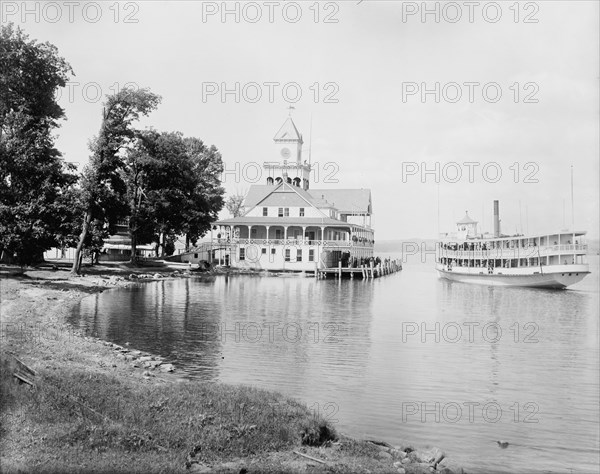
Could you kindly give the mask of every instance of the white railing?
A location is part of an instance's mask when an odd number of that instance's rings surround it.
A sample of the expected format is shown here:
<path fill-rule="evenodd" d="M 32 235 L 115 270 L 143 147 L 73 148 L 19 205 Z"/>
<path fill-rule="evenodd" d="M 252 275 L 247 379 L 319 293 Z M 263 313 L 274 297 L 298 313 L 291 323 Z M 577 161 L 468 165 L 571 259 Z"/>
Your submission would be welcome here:
<path fill-rule="evenodd" d="M 459 249 L 455 250 L 447 249 L 438 249 L 440 257 L 474 259 L 512 258 L 531 258 L 541 256 L 545 256 L 557 254 L 574 253 L 579 253 L 583 254 L 587 252 L 587 244 L 567 244 L 563 245 L 543 246 L 532 246 L 524 248 L 503 248 L 480 250 L 463 250 Z"/>
<path fill-rule="evenodd" d="M 233 244 L 267 246 L 272 245 L 301 246 L 343 247 L 371 248 L 374 245 L 367 242 L 358 242 L 343 240 L 328 240 L 294 239 L 243 239 L 239 238 L 228 241 L 222 238 L 220 239 L 214 239 L 214 243 L 222 245 L 226 243 Z"/>

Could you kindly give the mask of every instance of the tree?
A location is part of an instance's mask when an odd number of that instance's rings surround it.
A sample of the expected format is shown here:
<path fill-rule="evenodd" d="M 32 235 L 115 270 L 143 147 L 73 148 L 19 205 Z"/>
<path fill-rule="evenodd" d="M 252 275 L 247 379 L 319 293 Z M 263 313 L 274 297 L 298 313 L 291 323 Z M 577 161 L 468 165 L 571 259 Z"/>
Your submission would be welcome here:
<path fill-rule="evenodd" d="M 81 188 L 84 212 L 82 218 L 81 231 L 75 253 L 72 274 L 78 274 L 80 270 L 80 255 L 85 244 L 93 220 L 98 219 L 112 223 L 126 213 L 123 196 L 126 192 L 126 186 L 122 178 L 123 154 L 125 149 L 133 144 L 139 134 L 132 124 L 142 116 L 146 116 L 158 106 L 161 97 L 145 89 L 136 90 L 126 88 L 108 97 L 104 105 L 102 122 L 99 134 L 90 144 L 92 154 L 85 170 Z"/>
<path fill-rule="evenodd" d="M 148 131 L 139 134 L 139 139 L 135 147 L 129 150 L 127 157 L 127 167 L 123 169 L 123 179 L 127 184 L 127 200 L 129 208 L 129 223 L 132 246 L 132 259 L 134 259 L 137 244 L 156 240 L 164 256 L 166 243 L 173 241 L 176 234 L 186 233 L 188 239 L 191 237 L 195 239 L 207 231 L 223 205 L 223 190 L 220 186 L 219 176 L 222 172 L 223 167 L 220 155 L 215 147 L 206 148 L 198 138 L 184 138 L 181 133 Z"/>
<path fill-rule="evenodd" d="M 243 194 L 238 193 L 230 196 L 227 200 L 225 204 L 227 210 L 231 213 L 233 217 L 238 217 L 243 214 L 243 204 L 245 197 Z"/>
<path fill-rule="evenodd" d="M 53 132 L 65 113 L 56 101 L 56 92 L 59 87 L 64 87 L 72 71 L 70 65 L 59 55 L 56 47 L 48 43 L 38 43 L 10 24 L 0 27 L 0 254 L 3 250 L 16 255 L 20 265 L 30 264 L 43 259 L 43 251 L 57 245 L 64 231 L 69 225 L 65 220 L 70 214 L 63 211 L 70 208 L 69 200 L 72 196 L 68 191 L 78 179 L 74 173 L 75 167 L 64 162 L 59 151 L 54 146 Z"/>
<path fill-rule="evenodd" d="M 195 185 L 194 192 L 189 196 L 189 200 L 184 212 L 184 226 L 182 230 L 186 237 L 186 250 L 189 250 L 191 242 L 195 242 L 209 230 L 211 223 L 218 219 L 218 214 L 224 206 L 224 191 L 220 180 L 224 167 L 221 155 L 215 146 L 208 147 L 198 138 L 189 137 L 185 139 L 188 155 L 192 163 L 192 170 L 195 177 Z"/>

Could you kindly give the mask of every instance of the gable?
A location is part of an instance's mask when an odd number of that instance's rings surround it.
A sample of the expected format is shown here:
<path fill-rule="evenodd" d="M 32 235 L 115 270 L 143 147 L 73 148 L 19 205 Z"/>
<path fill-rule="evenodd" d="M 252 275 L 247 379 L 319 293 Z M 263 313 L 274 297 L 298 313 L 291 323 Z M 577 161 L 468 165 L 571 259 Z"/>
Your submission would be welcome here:
<path fill-rule="evenodd" d="M 302 197 L 297 194 L 293 192 L 274 192 L 261 201 L 258 205 L 265 207 L 271 206 L 276 207 L 308 207 L 309 205 Z"/>

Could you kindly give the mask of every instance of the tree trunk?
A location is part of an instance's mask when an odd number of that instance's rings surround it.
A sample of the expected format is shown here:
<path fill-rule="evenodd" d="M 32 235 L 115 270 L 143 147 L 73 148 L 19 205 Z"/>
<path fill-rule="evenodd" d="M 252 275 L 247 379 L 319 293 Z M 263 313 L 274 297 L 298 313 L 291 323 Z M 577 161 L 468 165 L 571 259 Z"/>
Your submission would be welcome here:
<path fill-rule="evenodd" d="M 83 246 L 88 233 L 90 224 L 92 220 L 92 214 L 90 210 L 87 210 L 84 219 L 82 229 L 77 247 L 76 248 L 74 256 L 73 265 L 71 272 L 72 275 L 79 275 L 81 267 L 81 258 Z"/>
<path fill-rule="evenodd" d="M 190 240 L 189 233 L 186 233 L 186 238 L 185 251 L 188 252 L 189 252 L 190 248 Z"/>
<path fill-rule="evenodd" d="M 131 263 L 136 263 L 137 261 L 137 236 L 135 232 L 131 232 Z"/>

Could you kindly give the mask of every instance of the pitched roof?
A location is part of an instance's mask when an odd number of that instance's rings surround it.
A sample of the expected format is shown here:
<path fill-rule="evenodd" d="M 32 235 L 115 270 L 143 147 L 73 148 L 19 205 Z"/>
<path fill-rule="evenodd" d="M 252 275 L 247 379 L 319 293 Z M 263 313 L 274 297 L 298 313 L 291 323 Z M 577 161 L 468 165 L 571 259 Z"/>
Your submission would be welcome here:
<path fill-rule="evenodd" d="M 290 207 L 302 207 L 312 204 L 297 193 L 290 189 L 284 186 L 282 186 L 267 196 L 256 205 L 263 206 L 271 206 L 275 207 L 279 206 Z"/>
<path fill-rule="evenodd" d="M 342 214 L 372 214 L 371 190 L 367 189 L 313 189 L 309 191 L 313 198 L 324 199 L 334 207 Z"/>
<path fill-rule="evenodd" d="M 297 198 L 298 195 L 317 209 L 335 208 L 342 214 L 359 215 L 372 213 L 371 191 L 367 189 L 346 189 L 336 190 L 328 189 L 306 190 L 288 183 L 283 182 L 277 185 L 251 185 L 244 202 L 244 206 L 247 212 L 260 204 L 275 206 L 287 204 L 291 206 L 302 204 Z"/>
<path fill-rule="evenodd" d="M 465 215 L 461 220 L 456 223 L 459 224 L 470 224 L 477 223 L 477 221 L 472 220 L 469 216 L 467 211 Z"/>
<path fill-rule="evenodd" d="M 277 205 L 282 204 L 286 201 L 292 202 L 296 202 L 295 198 L 290 197 L 286 199 L 285 194 L 293 194 L 302 198 L 308 203 L 317 208 L 328 208 L 333 207 L 331 203 L 327 202 L 319 197 L 315 197 L 303 189 L 285 182 L 279 184 L 269 185 L 251 185 L 244 201 L 244 206 L 247 212 L 269 199 L 269 205 Z M 272 195 L 275 202 L 270 201 Z M 280 202 L 277 198 L 282 198 Z"/>
<path fill-rule="evenodd" d="M 248 210 L 254 208 L 257 204 L 268 196 L 276 187 L 272 185 L 251 185 L 246 196 L 244 200 L 244 207 Z"/>
<path fill-rule="evenodd" d="M 275 141 L 302 141 L 302 137 L 295 125 L 291 117 L 288 117 L 287 119 L 277 133 L 274 138 Z"/>
<path fill-rule="evenodd" d="M 278 217 L 256 217 L 240 216 L 240 217 L 225 219 L 215 222 L 216 225 L 271 225 L 275 226 L 279 225 L 298 226 L 325 226 L 360 227 L 358 225 L 326 217 L 318 218 Z"/>

